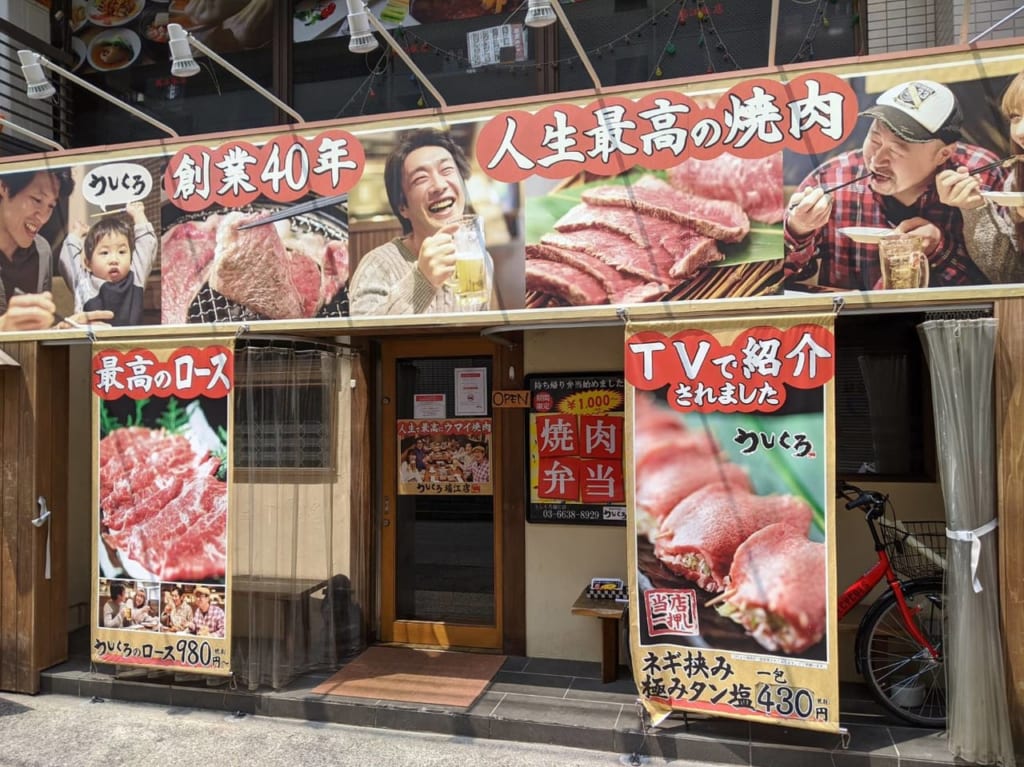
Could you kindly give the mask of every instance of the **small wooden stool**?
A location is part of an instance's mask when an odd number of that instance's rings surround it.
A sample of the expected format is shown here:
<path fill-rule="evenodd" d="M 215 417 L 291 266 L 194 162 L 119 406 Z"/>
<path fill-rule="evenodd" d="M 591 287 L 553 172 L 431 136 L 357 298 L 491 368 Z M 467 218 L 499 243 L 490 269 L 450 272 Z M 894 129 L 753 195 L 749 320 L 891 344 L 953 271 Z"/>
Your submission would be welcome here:
<path fill-rule="evenodd" d="M 599 599 L 589 597 L 585 588 L 572 606 L 571 611 L 572 615 L 590 616 L 600 618 L 602 627 L 602 682 L 607 683 L 617 679 L 620 622 L 625 612 L 626 604 L 612 599 Z"/>

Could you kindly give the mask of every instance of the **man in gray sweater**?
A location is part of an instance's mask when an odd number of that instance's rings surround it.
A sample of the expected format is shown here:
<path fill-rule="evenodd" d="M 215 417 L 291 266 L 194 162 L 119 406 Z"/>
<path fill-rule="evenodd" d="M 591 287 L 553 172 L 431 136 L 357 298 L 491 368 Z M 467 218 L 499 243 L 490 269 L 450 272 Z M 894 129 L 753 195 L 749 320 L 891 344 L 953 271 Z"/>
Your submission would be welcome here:
<path fill-rule="evenodd" d="M 349 285 L 350 315 L 355 316 L 443 313 L 459 310 L 451 282 L 456 262 L 455 232 L 466 208 L 465 180 L 469 177 L 470 167 L 463 151 L 449 134 L 429 128 L 408 133 L 389 156 L 385 166 L 385 187 L 392 210 L 402 224 L 403 235 L 368 252 L 359 261 Z M 489 296 L 493 277 L 493 265 L 489 255 L 485 255 L 486 291 Z"/>

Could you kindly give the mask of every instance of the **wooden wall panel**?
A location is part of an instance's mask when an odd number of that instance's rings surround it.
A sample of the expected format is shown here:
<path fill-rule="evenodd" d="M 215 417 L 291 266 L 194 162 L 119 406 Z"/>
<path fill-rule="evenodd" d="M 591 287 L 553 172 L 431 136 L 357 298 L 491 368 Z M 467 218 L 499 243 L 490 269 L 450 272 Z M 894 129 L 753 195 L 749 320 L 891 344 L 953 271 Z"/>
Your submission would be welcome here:
<path fill-rule="evenodd" d="M 995 382 L 996 396 L 998 503 L 1001 607 L 1006 653 L 1010 720 L 1014 727 L 1014 740 L 1017 751 L 1024 750 L 1024 553 L 1024 439 L 1021 435 L 1024 431 L 1024 299 L 1017 298 L 996 301 L 995 314 L 999 321 Z"/>
<path fill-rule="evenodd" d="M 67 348 L 46 347 L 30 342 L 0 345 L 21 367 L 0 367 L 0 559 L 0 689 L 28 693 L 38 692 L 40 670 L 67 658 L 66 538 L 67 486 Z M 31 523 L 39 512 L 38 496 L 46 496 L 51 512 L 51 579 L 45 579 L 47 526 L 37 528 Z"/>

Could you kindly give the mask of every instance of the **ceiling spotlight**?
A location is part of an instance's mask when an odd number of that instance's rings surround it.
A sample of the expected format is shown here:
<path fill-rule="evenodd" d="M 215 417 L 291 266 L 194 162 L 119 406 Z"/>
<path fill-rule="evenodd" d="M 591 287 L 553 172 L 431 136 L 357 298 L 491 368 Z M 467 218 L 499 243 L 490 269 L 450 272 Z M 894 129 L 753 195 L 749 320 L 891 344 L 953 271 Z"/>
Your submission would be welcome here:
<path fill-rule="evenodd" d="M 168 126 L 136 108 L 116 98 L 89 82 L 60 67 L 34 51 L 28 50 L 19 50 L 18 54 L 23 75 L 27 85 L 26 92 L 30 99 L 44 99 L 52 97 L 56 92 L 52 83 L 47 78 L 43 69 L 47 69 L 71 81 L 86 90 L 174 137 L 178 136 L 177 132 Z"/>
<path fill-rule="evenodd" d="M 201 68 L 194 58 L 192 52 L 192 46 L 226 69 L 247 85 L 300 123 L 305 123 L 304 118 L 295 110 L 272 94 L 268 90 L 221 57 L 176 22 L 167 25 L 169 49 L 172 61 L 171 74 L 175 76 L 189 77 L 199 73 Z"/>
<path fill-rule="evenodd" d="M 349 50 L 354 53 L 363 54 L 371 52 L 379 47 L 379 43 L 373 33 L 368 11 L 363 0 L 347 0 L 350 37 Z"/>
<path fill-rule="evenodd" d="M 551 6 L 551 0 L 529 0 L 528 11 L 525 20 L 525 24 L 530 27 L 536 28 L 540 28 L 548 26 L 556 21 L 556 16 L 554 11 Z M 561 0 L 555 0 L 556 3 Z"/>

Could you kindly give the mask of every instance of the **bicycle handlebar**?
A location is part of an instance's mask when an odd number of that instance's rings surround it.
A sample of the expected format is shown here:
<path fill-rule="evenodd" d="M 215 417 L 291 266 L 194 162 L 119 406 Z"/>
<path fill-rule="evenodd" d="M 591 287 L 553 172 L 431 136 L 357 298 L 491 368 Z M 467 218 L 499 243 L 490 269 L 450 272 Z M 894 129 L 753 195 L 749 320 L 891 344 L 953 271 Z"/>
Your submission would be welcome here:
<path fill-rule="evenodd" d="M 867 513 L 879 514 L 886 504 L 887 496 L 876 491 L 864 490 L 840 479 L 837 489 L 838 495 L 846 500 L 845 508 L 850 510 L 866 506 L 870 507 Z"/>

